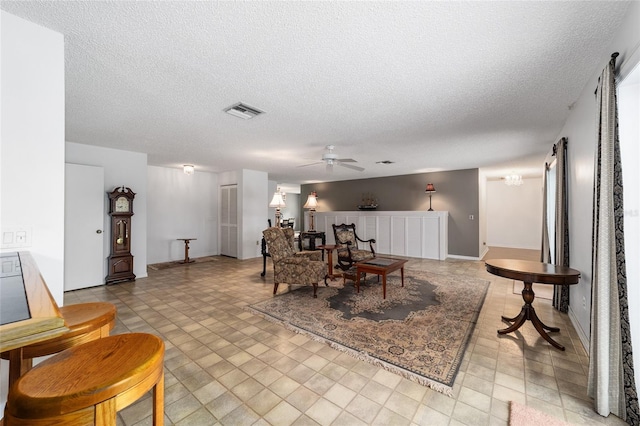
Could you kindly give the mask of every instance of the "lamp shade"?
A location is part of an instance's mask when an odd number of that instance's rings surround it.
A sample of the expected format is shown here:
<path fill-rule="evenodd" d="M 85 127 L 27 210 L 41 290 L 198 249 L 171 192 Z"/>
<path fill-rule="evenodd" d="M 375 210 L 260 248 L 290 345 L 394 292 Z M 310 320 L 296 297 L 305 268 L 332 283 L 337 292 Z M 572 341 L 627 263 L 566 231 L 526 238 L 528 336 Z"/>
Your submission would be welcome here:
<path fill-rule="evenodd" d="M 303 208 L 315 210 L 316 209 L 318 205 L 317 200 L 317 196 L 316 192 L 310 192 L 312 193 L 308 195 L 308 198 L 306 202 L 303 207 Z"/>
<path fill-rule="evenodd" d="M 269 205 L 269 207 L 273 207 L 278 208 L 285 207 L 285 203 L 281 192 L 277 191 L 274 194 L 272 199 Z"/>
<path fill-rule="evenodd" d="M 425 192 L 429 193 L 433 193 L 436 192 L 434 185 L 432 183 L 428 183 Z"/>

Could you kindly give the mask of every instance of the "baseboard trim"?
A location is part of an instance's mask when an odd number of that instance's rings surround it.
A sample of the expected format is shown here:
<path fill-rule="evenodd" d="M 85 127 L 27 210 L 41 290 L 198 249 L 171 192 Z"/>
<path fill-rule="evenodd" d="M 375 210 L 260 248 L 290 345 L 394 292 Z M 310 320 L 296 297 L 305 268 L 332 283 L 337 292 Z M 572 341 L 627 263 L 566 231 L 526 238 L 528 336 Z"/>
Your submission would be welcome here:
<path fill-rule="evenodd" d="M 484 246 L 484 248 L 479 257 L 479 259 L 485 258 L 483 257 L 489 252 L 489 248 L 488 246 Z"/>
<path fill-rule="evenodd" d="M 465 256 L 448 254 L 447 257 L 448 258 L 458 259 L 467 260 L 480 260 L 481 258 L 479 257 Z"/>
<path fill-rule="evenodd" d="M 589 354 L 589 349 L 590 347 L 589 342 L 589 338 L 581 327 L 579 322 L 570 305 L 568 311 L 568 315 L 571 322 L 587 354 Z"/>

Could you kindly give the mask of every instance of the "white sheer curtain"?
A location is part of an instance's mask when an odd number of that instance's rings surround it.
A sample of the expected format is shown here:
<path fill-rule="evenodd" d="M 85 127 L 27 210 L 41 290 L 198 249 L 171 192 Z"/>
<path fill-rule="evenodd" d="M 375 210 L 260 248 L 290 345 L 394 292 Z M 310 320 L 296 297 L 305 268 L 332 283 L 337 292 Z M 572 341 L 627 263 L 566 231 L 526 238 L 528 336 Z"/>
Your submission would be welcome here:
<path fill-rule="evenodd" d="M 607 417 L 611 412 L 634 426 L 640 424 L 640 416 L 635 385 L 628 310 L 626 272 L 624 248 L 624 216 L 622 178 L 618 133 L 615 76 L 615 53 L 601 75 L 596 92 L 599 112 L 598 134 L 594 180 L 592 266 L 592 302 L 591 313 L 590 360 L 588 382 L 588 393 L 594 400 L 596 412 Z"/>
<path fill-rule="evenodd" d="M 541 254 L 541 262 L 550 263 L 561 266 L 569 266 L 569 238 L 568 205 L 567 158 L 567 138 L 562 138 L 553 146 L 553 155 L 555 159 L 551 164 L 545 163 L 545 171 L 543 179 L 543 222 Z M 569 285 L 558 285 L 554 287 L 553 306 L 561 312 L 568 313 L 569 299 Z"/>

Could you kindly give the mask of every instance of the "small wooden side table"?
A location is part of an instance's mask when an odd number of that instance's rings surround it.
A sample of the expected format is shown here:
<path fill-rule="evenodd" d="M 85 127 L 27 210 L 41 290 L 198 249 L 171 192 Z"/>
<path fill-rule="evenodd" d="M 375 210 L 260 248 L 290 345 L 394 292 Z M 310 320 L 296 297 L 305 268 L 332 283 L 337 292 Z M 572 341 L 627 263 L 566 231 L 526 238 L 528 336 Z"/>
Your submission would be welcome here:
<path fill-rule="evenodd" d="M 535 297 L 532 287 L 533 283 L 556 285 L 569 285 L 578 284 L 580 277 L 580 272 L 572 268 L 539 262 L 509 259 L 492 259 L 485 262 L 487 271 L 497 276 L 521 281 L 525 284 L 522 293 L 524 303 L 520 313 L 514 317 L 502 316 L 502 320 L 512 323 L 509 327 L 497 331 L 501 335 L 513 332 L 520 328 L 527 320 L 531 321 L 538 332 L 544 339 L 557 349 L 564 351 L 565 347 L 551 338 L 546 331 L 553 332 L 559 332 L 559 328 L 545 325 L 538 317 L 532 304 Z"/>
<path fill-rule="evenodd" d="M 195 262 L 195 260 L 189 258 L 189 245 L 190 241 L 197 240 L 197 238 L 180 238 L 176 240 L 184 241 L 185 247 L 184 251 L 185 255 L 184 261 L 180 261 L 180 263 L 184 263 L 183 264 Z"/>

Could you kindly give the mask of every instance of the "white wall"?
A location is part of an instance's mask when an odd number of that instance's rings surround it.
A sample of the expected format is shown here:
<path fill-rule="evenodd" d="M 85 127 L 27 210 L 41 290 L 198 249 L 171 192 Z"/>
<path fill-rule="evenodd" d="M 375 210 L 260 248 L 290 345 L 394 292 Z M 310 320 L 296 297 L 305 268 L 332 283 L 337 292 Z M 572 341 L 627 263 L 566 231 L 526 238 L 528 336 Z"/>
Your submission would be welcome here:
<path fill-rule="evenodd" d="M 640 299 L 640 266 L 637 261 L 640 257 L 640 115 L 640 64 L 636 64 L 632 77 L 627 77 L 618 87 L 619 122 L 620 140 L 623 175 L 624 207 L 625 211 L 624 220 L 625 246 L 628 298 L 629 304 L 635 307 Z M 631 341 L 636 343 L 633 354 L 635 369 L 636 386 L 640 384 L 640 324 L 640 309 L 629 309 L 631 329 Z"/>
<path fill-rule="evenodd" d="M 501 180 L 490 180 L 486 182 L 486 240 L 488 246 L 530 249 L 540 249 L 541 241 L 542 217 L 542 178 L 524 178 L 522 186 L 508 186 Z M 543 169 L 544 165 L 539 167 Z"/>
<path fill-rule="evenodd" d="M 581 95 L 575 103 L 562 131 L 557 135 L 556 141 L 563 137 L 568 137 L 568 155 L 570 246 L 570 266 L 582 272 L 579 284 L 570 287 L 570 300 L 569 315 L 584 344 L 588 349 L 590 328 L 591 284 L 592 209 L 594 162 L 596 143 L 596 125 L 597 107 L 594 94 L 598 78 L 613 52 L 620 52 L 617 63 L 625 69 L 625 62 L 640 43 L 640 2 L 631 2 L 625 18 L 611 44 L 603 49 L 603 53 Z M 640 309 L 636 304 L 631 304 L 630 310 Z M 629 72 L 631 67 L 627 66 L 625 72 Z"/>
<path fill-rule="evenodd" d="M 132 236 L 131 251 L 134 258 L 134 273 L 138 279 L 147 277 L 147 158 L 146 154 L 67 142 L 65 162 L 93 166 L 99 166 L 104 168 L 104 188 L 105 194 L 112 191 L 117 187 L 123 186 L 128 187 L 136 194 L 133 203 L 134 214 L 132 218 Z M 105 201 L 104 226 L 106 237 L 104 241 L 104 254 L 105 264 L 104 271 L 108 270 L 106 260 L 110 253 L 110 222 L 108 214 L 109 205 Z"/>
<path fill-rule="evenodd" d="M 484 171 L 480 168 L 478 182 L 479 190 L 479 205 L 478 214 L 479 236 L 479 247 L 478 251 L 479 255 L 479 259 L 482 259 L 489 249 L 486 243 L 487 239 L 487 221 L 486 206 L 487 202 L 486 198 L 487 188 L 487 179 Z"/>
<path fill-rule="evenodd" d="M 192 258 L 219 254 L 218 241 L 218 174 L 196 171 L 192 176 L 187 175 L 180 169 L 150 166 L 147 168 L 148 178 L 147 228 L 148 232 L 147 245 L 147 260 L 148 264 L 184 259 L 184 243 L 176 238 L 197 238 L 190 245 L 189 255 Z"/>
<path fill-rule="evenodd" d="M 262 232 L 266 227 L 265 222 L 268 212 L 268 205 L 270 201 L 268 198 L 268 174 L 264 172 L 249 170 L 242 170 L 239 185 L 238 197 L 240 201 L 239 211 L 242 215 L 239 219 L 239 227 L 240 241 L 238 259 L 248 259 L 262 256 L 260 243 L 262 236 Z"/>
<path fill-rule="evenodd" d="M 0 221 L 2 230 L 23 227 L 31 230 L 32 245 L 23 249 L 31 252 L 54 298 L 59 305 L 63 304 L 64 274 L 64 125 L 65 121 L 64 48 L 63 35 L 0 11 L 1 26 L 1 86 L 0 91 L 1 95 L 0 190 Z M 8 362 L 2 361 L 0 384 L 0 407 L 2 411 L 6 401 Z M 2 251 L 16 251 L 14 248 Z"/>

